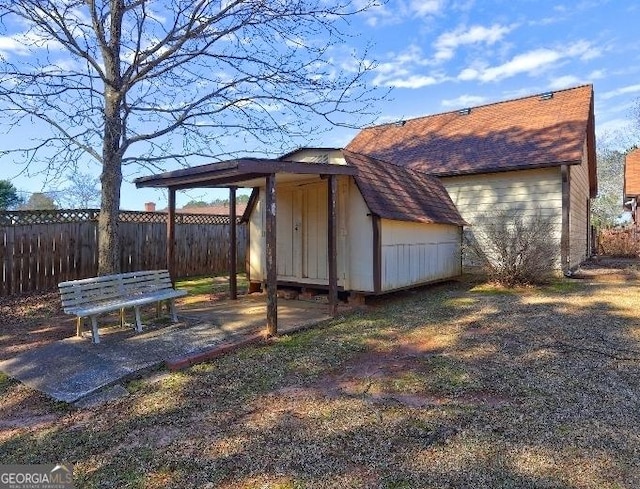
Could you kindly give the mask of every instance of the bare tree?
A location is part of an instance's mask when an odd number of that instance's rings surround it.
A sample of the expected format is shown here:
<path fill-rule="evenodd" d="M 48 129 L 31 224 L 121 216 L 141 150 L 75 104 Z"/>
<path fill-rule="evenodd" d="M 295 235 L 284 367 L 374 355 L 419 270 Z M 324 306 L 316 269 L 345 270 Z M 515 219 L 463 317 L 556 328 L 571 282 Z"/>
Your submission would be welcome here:
<path fill-rule="evenodd" d="M 59 194 L 59 201 L 68 207 L 85 209 L 94 207 L 100 205 L 100 183 L 99 179 L 88 173 L 77 172 L 72 172 L 67 176 L 69 183 Z"/>
<path fill-rule="evenodd" d="M 355 126 L 369 121 L 372 94 L 365 85 L 365 75 L 372 67 L 363 54 L 337 66 L 336 57 L 344 47 L 349 18 L 361 10 L 363 1 L 335 0 L 0 0 L 0 14 L 6 35 L 10 36 L 29 54 L 28 61 L 9 58 L 1 62 L 0 111 L 9 129 L 21 130 L 35 119 L 45 123 L 50 131 L 28 146 L 5 151 L 3 155 L 22 156 L 24 166 L 43 161 L 48 171 L 59 174 L 76 166 L 88 156 L 101 164 L 101 192 L 99 273 L 118 272 L 117 222 L 124 165 L 142 164 L 149 169 L 162 169 L 167 161 L 189 164 L 199 157 L 211 159 L 229 156 L 229 141 L 278 150 L 296 137 L 314 133 L 326 124 Z"/>

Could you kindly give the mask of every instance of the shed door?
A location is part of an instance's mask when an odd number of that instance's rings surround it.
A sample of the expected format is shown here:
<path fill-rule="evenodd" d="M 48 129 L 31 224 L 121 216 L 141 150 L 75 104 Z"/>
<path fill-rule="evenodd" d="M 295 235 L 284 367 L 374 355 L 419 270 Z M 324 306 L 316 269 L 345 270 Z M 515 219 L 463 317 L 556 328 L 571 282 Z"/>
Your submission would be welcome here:
<path fill-rule="evenodd" d="M 302 196 L 301 222 L 302 226 L 301 254 L 302 260 L 302 279 L 317 279 L 323 281 L 328 280 L 328 260 L 327 256 L 328 238 L 328 193 L 326 181 L 305 186 Z"/>
<path fill-rule="evenodd" d="M 302 260 L 301 255 L 302 243 L 302 226 L 301 207 L 302 193 L 297 187 L 287 187 L 283 186 L 278 188 L 276 195 L 277 203 L 277 272 L 279 280 L 292 280 L 301 278 Z"/>
<path fill-rule="evenodd" d="M 327 198 L 328 193 L 325 182 L 314 183 L 289 187 L 281 186 L 277 192 L 277 257 L 278 279 L 283 280 L 310 282 L 315 281 L 322 282 L 328 280 L 327 245 L 328 214 L 327 207 L 328 203 Z"/>

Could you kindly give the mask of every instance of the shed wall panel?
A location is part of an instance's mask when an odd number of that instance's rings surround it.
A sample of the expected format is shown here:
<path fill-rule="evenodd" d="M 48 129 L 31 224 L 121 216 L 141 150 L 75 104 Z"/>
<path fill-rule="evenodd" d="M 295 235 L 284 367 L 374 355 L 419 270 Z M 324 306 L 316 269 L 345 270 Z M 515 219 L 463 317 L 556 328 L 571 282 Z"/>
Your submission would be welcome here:
<path fill-rule="evenodd" d="M 382 290 L 387 291 L 419 284 L 458 276 L 461 272 L 460 250 L 461 230 L 458 226 L 397 221 L 383 219 L 381 225 L 382 265 Z"/>

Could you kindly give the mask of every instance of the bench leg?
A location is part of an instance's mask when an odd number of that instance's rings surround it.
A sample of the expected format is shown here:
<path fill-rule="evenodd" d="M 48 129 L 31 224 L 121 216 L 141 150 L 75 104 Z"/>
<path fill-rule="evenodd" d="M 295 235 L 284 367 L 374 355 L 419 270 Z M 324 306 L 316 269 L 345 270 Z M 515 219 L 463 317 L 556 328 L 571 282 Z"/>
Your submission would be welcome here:
<path fill-rule="evenodd" d="M 82 317 L 77 317 L 76 326 L 76 336 L 78 337 L 82 337 Z"/>
<path fill-rule="evenodd" d="M 172 299 L 168 301 L 168 305 L 169 305 L 172 322 L 177 323 L 178 321 L 175 304 L 175 300 Z"/>
<path fill-rule="evenodd" d="M 90 317 L 91 318 L 92 328 L 92 340 L 94 344 L 96 344 L 100 343 L 98 328 L 97 322 L 97 318 L 95 315 Z"/>
<path fill-rule="evenodd" d="M 138 306 L 133 307 L 135 311 L 136 325 L 136 331 L 138 332 L 142 332 L 143 328 L 143 326 L 141 320 L 140 310 Z"/>
<path fill-rule="evenodd" d="M 125 320 L 125 310 L 126 309 L 122 308 L 120 310 L 120 327 L 123 328 L 124 328 L 126 323 Z"/>

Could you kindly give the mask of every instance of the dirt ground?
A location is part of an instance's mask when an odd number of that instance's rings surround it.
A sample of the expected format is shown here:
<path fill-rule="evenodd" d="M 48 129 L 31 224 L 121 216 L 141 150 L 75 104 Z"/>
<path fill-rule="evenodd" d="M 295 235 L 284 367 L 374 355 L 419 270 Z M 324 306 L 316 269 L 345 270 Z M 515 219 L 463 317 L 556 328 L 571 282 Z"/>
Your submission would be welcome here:
<path fill-rule="evenodd" d="M 72 461 L 77 487 L 186 488 L 448 488 L 452 487 L 599 488 L 640 488 L 640 286 L 638 261 L 601 260 L 583 265 L 575 279 L 561 279 L 547 286 L 508 290 L 468 279 L 396 294 L 370 301 L 368 309 L 342 317 L 323 327 L 276 340 L 271 346 L 251 347 L 175 374 L 161 371 L 128 384 L 129 396 L 102 407 L 80 410 L 54 403 L 7 378 L 0 381 L 0 459 L 8 463 Z M 14 314 L 22 310 L 39 342 L 48 340 L 38 332 L 58 313 L 51 305 L 46 307 L 24 300 Z M 4 328 L 2 348 L 9 352 L 12 344 Z"/>

